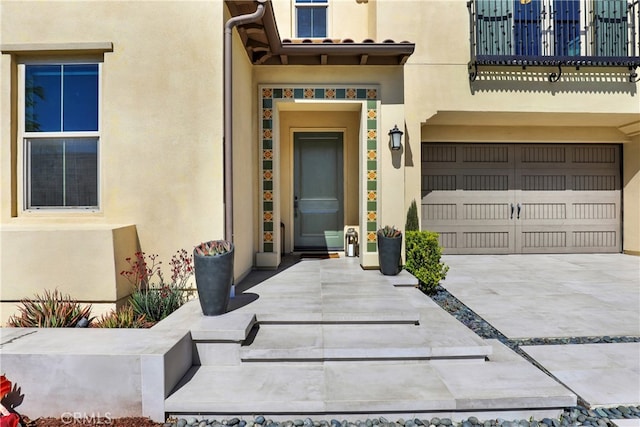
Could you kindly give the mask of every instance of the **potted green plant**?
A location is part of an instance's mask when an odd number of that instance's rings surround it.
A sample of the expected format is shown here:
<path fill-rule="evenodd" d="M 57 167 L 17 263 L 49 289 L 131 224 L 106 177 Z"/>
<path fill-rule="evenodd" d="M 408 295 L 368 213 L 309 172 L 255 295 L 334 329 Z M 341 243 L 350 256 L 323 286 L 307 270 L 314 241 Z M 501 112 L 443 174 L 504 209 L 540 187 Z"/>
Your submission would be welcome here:
<path fill-rule="evenodd" d="M 393 226 L 386 226 L 377 230 L 377 241 L 379 264 L 382 274 L 387 275 L 396 275 L 400 273 L 401 269 L 402 232 Z"/>
<path fill-rule="evenodd" d="M 194 248 L 194 264 L 196 285 L 203 314 L 207 316 L 213 316 L 224 314 L 227 310 L 233 283 L 234 263 L 234 244 L 225 240 L 214 240 L 202 243 Z"/>

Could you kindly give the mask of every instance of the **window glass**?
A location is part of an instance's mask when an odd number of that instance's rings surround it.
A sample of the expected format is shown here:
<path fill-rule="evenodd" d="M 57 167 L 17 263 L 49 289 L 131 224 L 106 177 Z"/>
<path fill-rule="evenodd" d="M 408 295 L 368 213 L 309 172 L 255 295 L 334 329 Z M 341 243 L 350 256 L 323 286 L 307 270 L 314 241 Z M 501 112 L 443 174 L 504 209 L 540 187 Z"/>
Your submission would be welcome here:
<path fill-rule="evenodd" d="M 64 158 L 63 145 L 56 140 L 46 139 L 41 140 L 29 141 L 29 174 L 31 191 L 30 198 L 30 206 L 34 207 L 51 206 L 64 206 L 63 171 Z"/>
<path fill-rule="evenodd" d="M 327 9 L 328 5 L 327 0 L 296 0 L 297 37 L 306 37 L 321 38 L 327 36 Z"/>
<path fill-rule="evenodd" d="M 25 64 L 25 106 L 24 111 L 26 164 L 25 179 L 26 209 L 57 208 L 98 208 L 99 92 L 99 65 L 95 64 Z"/>
<path fill-rule="evenodd" d="M 514 37 L 515 41 L 514 46 L 516 55 L 536 56 L 540 55 L 541 29 L 540 16 L 540 0 L 514 0 Z"/>
<path fill-rule="evenodd" d="M 326 14 L 326 8 L 312 8 L 312 37 L 327 37 L 326 27 L 327 29 Z"/>
<path fill-rule="evenodd" d="M 593 48 L 595 56 L 626 56 L 628 51 L 629 41 L 628 19 L 627 14 L 628 13 L 626 0 L 594 0 L 594 44 Z"/>
<path fill-rule="evenodd" d="M 98 138 L 72 138 L 66 139 L 52 138 L 28 139 L 29 173 L 31 188 L 29 206 L 33 208 L 44 207 L 97 207 L 98 203 Z"/>
<path fill-rule="evenodd" d="M 26 70 L 25 93 L 25 131 L 30 132 L 89 131 L 98 131 L 98 64 L 71 64 L 69 65 L 27 65 Z"/>
<path fill-rule="evenodd" d="M 32 65 L 26 67 L 25 88 L 25 123 L 26 131 L 31 132 L 50 132 L 61 131 L 61 67 L 58 65 Z"/>
<path fill-rule="evenodd" d="M 64 103 L 63 110 L 63 131 L 98 131 L 98 75 L 97 64 L 89 65 L 64 65 L 63 94 Z"/>
<path fill-rule="evenodd" d="M 512 53 L 513 38 L 511 29 L 513 12 L 512 5 L 509 1 L 483 0 L 478 0 L 477 4 L 478 16 L 476 31 L 477 53 L 483 55 L 507 55 Z"/>
<path fill-rule="evenodd" d="M 555 54 L 559 56 L 573 56 L 580 55 L 580 2 L 573 0 L 554 0 L 554 17 L 555 39 Z"/>
<path fill-rule="evenodd" d="M 298 8 L 297 13 L 297 25 L 298 37 L 312 37 L 312 15 L 312 8 Z"/>

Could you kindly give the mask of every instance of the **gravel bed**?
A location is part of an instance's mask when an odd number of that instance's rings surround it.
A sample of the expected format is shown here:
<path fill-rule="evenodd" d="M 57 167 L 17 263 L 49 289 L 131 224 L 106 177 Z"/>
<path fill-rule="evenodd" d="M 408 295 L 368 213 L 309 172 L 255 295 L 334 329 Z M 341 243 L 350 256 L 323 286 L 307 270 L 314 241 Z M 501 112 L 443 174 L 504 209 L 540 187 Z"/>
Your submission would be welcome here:
<path fill-rule="evenodd" d="M 437 286 L 435 292 L 429 296 L 446 311 L 453 315 L 458 320 L 476 333 L 480 337 L 486 339 L 497 339 L 512 349 L 519 352 L 518 346 L 539 345 L 578 344 L 609 343 L 621 343 L 640 342 L 640 337 L 636 336 L 598 336 L 578 337 L 556 338 L 534 338 L 514 340 L 510 340 L 445 289 L 441 286 Z"/>
<path fill-rule="evenodd" d="M 353 422 L 341 421 L 337 419 L 325 420 L 314 420 L 310 418 L 285 421 L 273 421 L 263 416 L 258 416 L 248 420 L 236 418 L 221 420 L 202 418 L 182 418 L 165 423 L 162 427 L 315 427 L 455 427 L 548 427 L 587 426 L 602 427 L 613 426 L 616 419 L 640 419 L 640 406 L 617 406 L 619 407 L 588 409 L 581 407 L 567 408 L 559 418 L 555 419 L 545 418 L 541 420 L 530 419 L 526 420 L 508 420 L 502 419 L 480 420 L 475 417 L 470 417 L 457 423 L 448 418 L 413 419 L 409 420 L 400 419 L 391 421 L 383 417 Z"/>

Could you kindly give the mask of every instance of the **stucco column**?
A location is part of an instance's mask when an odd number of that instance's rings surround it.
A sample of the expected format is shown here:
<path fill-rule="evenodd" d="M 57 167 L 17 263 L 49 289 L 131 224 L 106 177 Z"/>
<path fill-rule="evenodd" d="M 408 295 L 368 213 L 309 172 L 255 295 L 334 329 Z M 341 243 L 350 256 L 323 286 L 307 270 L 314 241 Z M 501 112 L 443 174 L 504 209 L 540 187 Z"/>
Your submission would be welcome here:
<path fill-rule="evenodd" d="M 623 249 L 624 253 L 636 255 L 640 255 L 640 215 L 638 214 L 640 211 L 640 133 L 633 135 L 631 141 L 623 144 L 623 198 L 624 202 L 623 223 Z"/>
<path fill-rule="evenodd" d="M 404 105 L 400 104 L 382 105 L 379 124 L 379 143 L 378 150 L 380 175 L 378 180 L 379 216 L 379 226 L 384 227 L 385 225 L 394 226 L 404 232 L 406 215 L 405 204 L 405 167 L 404 163 L 406 146 L 405 112 Z M 388 132 L 396 125 L 403 132 L 402 139 L 402 148 L 398 150 L 390 150 Z"/>

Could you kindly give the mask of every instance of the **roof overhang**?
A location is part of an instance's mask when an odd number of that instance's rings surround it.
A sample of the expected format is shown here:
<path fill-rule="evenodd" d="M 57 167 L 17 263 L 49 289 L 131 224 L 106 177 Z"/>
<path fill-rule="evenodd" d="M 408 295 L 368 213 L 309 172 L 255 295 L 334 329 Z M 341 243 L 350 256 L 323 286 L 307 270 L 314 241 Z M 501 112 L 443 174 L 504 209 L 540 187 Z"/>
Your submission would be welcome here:
<path fill-rule="evenodd" d="M 265 4 L 265 12 L 263 17 L 256 22 L 236 26 L 251 63 L 258 65 L 404 65 L 415 48 L 415 44 L 408 42 L 396 42 L 389 40 L 379 43 L 372 40 L 367 40 L 357 43 L 349 39 L 340 40 L 328 39 L 281 40 L 277 27 L 271 1 L 267 0 Z M 256 10 L 257 4 L 255 0 L 224 0 L 232 17 L 252 13 Z"/>

